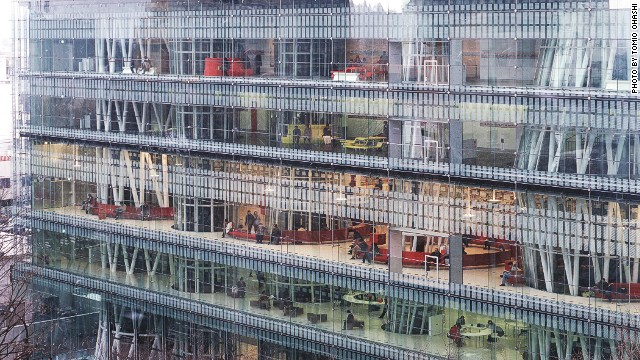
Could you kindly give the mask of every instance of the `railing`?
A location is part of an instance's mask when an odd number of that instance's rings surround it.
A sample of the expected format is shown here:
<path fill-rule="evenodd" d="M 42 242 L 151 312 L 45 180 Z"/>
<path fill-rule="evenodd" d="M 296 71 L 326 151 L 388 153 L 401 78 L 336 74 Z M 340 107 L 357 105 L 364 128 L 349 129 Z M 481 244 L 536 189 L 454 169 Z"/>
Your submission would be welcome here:
<path fill-rule="evenodd" d="M 631 193 L 640 193 L 640 184 L 637 180 L 585 174 L 555 173 L 541 171 L 473 165 L 431 162 L 422 159 L 394 158 L 307 150 L 238 144 L 167 137 L 158 137 L 134 134 L 89 131 L 83 130 L 33 126 L 20 129 L 21 136 L 47 136 L 80 141 L 116 144 L 135 147 L 146 146 L 177 151 L 185 151 L 246 156 L 258 159 L 280 159 L 310 163 L 319 163 L 350 166 L 367 169 L 394 170 L 416 172 L 513 183 L 549 186 L 561 188 L 585 189 Z"/>
<path fill-rule="evenodd" d="M 20 72 L 17 76 L 24 78 L 42 79 L 57 78 L 112 80 L 139 80 L 145 84 L 148 80 L 155 80 L 151 82 L 164 82 L 192 84 L 208 83 L 226 85 L 261 85 L 269 87 L 312 87 L 316 89 L 347 90 L 361 89 L 398 92 L 425 89 L 441 90 L 441 85 L 426 85 L 421 82 L 400 82 L 396 83 L 368 82 L 340 82 L 327 79 L 303 79 L 256 77 L 209 77 L 202 75 L 177 75 L 171 74 L 143 75 L 96 73 L 59 71 L 53 72 L 35 72 Z M 564 98 L 568 97 L 599 99 L 607 100 L 614 94 L 618 100 L 633 100 L 637 98 L 628 91 L 621 91 L 597 88 L 552 88 L 540 86 L 500 86 L 478 85 L 455 85 L 449 84 L 447 89 L 451 94 L 484 93 L 511 97 L 515 95 L 525 97 L 557 97 Z M 48 86 L 44 84 L 36 84 L 36 86 Z M 539 124 L 540 119 L 537 119 L 535 124 Z M 333 101 L 330 99 L 322 99 L 326 101 Z M 548 125 L 561 125 L 554 123 Z"/>
<path fill-rule="evenodd" d="M 330 347 L 346 350 L 361 354 L 365 348 L 367 353 L 380 358 L 391 359 L 440 359 L 430 355 L 393 346 L 386 343 L 379 343 L 348 335 L 335 333 L 293 322 L 276 319 L 271 317 L 256 315 L 255 312 L 245 311 L 211 303 L 190 299 L 155 291 L 128 286 L 108 280 L 65 272 L 18 262 L 15 267 L 16 271 L 90 290 L 106 294 L 115 294 L 119 296 L 158 305 L 165 307 L 170 311 L 178 311 L 190 314 L 200 314 L 209 318 L 221 320 L 227 324 L 233 324 L 234 329 L 240 326 L 249 329 L 261 329 L 272 334 L 279 334 L 302 340 L 300 343 L 311 341 Z"/>
<path fill-rule="evenodd" d="M 286 253 L 216 240 L 203 241 L 188 234 L 177 234 L 114 223 L 91 221 L 78 217 L 33 210 L 29 216 L 34 227 L 66 233 L 72 235 L 75 228 L 104 234 L 104 240 L 165 252 L 175 252 L 181 256 L 199 258 L 204 261 L 211 261 L 245 267 L 250 269 L 275 273 L 286 276 L 312 277 L 317 272 L 329 274 L 360 291 L 376 292 L 379 286 L 397 287 L 404 290 L 398 293 L 403 298 L 413 301 L 423 301 L 427 298 L 434 303 L 455 301 L 471 306 L 475 304 L 483 304 L 482 309 L 490 314 L 494 311 L 511 315 L 528 323 L 544 326 L 557 317 L 564 318 L 566 328 L 575 330 L 588 328 L 594 336 L 597 332 L 594 326 L 598 325 L 611 330 L 617 327 L 628 327 L 636 330 L 640 329 L 640 314 L 628 313 L 575 304 L 558 299 L 552 300 L 534 296 L 503 291 L 475 286 L 444 283 L 427 279 L 422 276 L 392 273 L 382 270 L 341 263 L 337 261 Z M 247 259 L 241 264 L 237 263 L 241 259 Z"/>

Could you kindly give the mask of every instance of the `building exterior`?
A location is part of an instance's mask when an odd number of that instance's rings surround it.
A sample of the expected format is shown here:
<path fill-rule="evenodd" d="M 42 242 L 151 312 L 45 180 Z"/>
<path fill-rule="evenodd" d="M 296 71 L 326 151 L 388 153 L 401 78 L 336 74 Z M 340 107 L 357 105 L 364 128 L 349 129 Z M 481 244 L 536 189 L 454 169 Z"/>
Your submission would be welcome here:
<path fill-rule="evenodd" d="M 637 60 L 633 45 L 635 4 L 620 1 L 260 0 L 20 0 L 15 3 L 15 128 L 20 138 L 15 158 L 15 200 L 32 235 L 32 260 L 15 268 L 32 274 L 33 288 L 48 310 L 35 315 L 43 319 L 73 312 L 69 326 L 52 331 L 38 355 L 116 359 L 409 359 L 446 358 L 513 359 L 593 359 L 638 358 L 640 249 L 639 222 L 640 131 L 638 127 Z M 349 247 L 354 237 L 370 242 L 363 254 Z M 461 347 L 453 327 L 460 323 Z"/>

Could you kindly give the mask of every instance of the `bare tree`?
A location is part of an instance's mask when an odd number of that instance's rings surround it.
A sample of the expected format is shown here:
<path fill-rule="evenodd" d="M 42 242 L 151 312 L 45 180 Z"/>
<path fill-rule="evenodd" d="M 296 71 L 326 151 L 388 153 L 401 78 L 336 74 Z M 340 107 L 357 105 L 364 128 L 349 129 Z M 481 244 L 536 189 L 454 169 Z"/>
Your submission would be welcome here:
<path fill-rule="evenodd" d="M 615 332 L 615 336 L 616 340 L 614 349 L 612 349 L 611 359 L 632 360 L 640 360 L 640 336 L 637 332 L 627 328 L 616 327 Z"/>
<path fill-rule="evenodd" d="M 33 337 L 31 333 L 31 304 L 29 300 L 30 290 L 30 275 L 26 273 L 18 274 L 14 273 L 14 265 L 21 261 L 29 261 L 30 257 L 29 234 L 27 230 L 18 230 L 16 219 L 17 214 L 10 206 L 0 207 L 0 358 L 7 359 L 21 359 L 30 357 L 33 347 Z M 3 187 L 0 191 L 0 199 L 8 199 L 10 190 Z"/>

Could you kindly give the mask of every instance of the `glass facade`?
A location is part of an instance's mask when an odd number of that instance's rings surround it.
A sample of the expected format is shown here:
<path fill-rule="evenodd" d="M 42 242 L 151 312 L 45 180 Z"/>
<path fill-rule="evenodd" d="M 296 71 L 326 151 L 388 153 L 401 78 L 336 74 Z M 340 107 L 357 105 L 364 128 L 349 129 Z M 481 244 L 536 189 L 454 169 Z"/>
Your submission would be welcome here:
<path fill-rule="evenodd" d="M 32 287 L 46 304 L 57 309 L 78 308 L 76 321 L 67 334 L 50 332 L 40 358 L 89 356 L 98 359 L 426 359 L 430 358 L 533 359 L 601 359 L 637 357 L 640 289 L 639 216 L 640 131 L 637 127 L 638 98 L 632 90 L 637 67 L 632 60 L 632 6 L 610 1 L 490 1 L 134 0 L 102 1 L 35 0 L 15 3 L 15 130 L 20 136 L 16 153 L 16 201 L 21 212 L 20 225 L 31 229 L 31 261 L 16 265 L 16 274 L 32 273 Z"/>

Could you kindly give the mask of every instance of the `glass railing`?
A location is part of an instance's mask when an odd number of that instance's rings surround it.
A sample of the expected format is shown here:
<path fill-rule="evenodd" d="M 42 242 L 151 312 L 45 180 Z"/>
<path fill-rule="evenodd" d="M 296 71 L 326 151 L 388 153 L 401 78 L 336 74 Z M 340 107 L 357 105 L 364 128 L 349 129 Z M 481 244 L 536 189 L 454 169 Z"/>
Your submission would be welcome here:
<path fill-rule="evenodd" d="M 193 151 L 214 154 L 237 155 L 260 159 L 270 158 L 294 161 L 344 165 L 366 169 L 393 170 L 417 172 L 514 183 L 550 186 L 561 188 L 584 189 L 588 188 L 601 191 L 630 192 L 640 189 L 637 179 L 627 177 L 607 176 L 596 174 L 588 174 L 554 173 L 546 171 L 450 163 L 439 157 L 436 163 L 435 158 L 419 159 L 389 157 L 380 152 L 362 153 L 349 153 L 338 147 L 329 149 L 321 145 L 310 147 L 273 147 L 248 143 L 232 143 L 171 137 L 159 137 L 126 133 L 105 132 L 47 127 L 32 126 L 21 129 L 21 133 L 26 136 L 30 135 L 47 136 L 80 141 L 136 146 L 148 146 L 158 149 L 169 149 L 181 151 Z"/>

